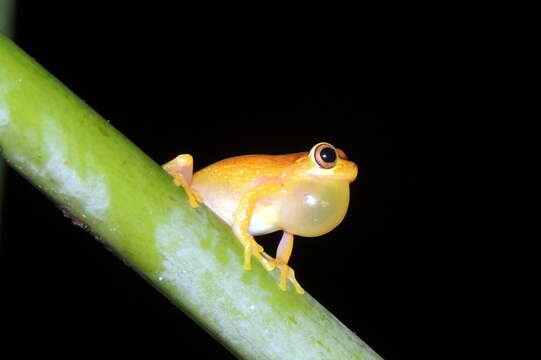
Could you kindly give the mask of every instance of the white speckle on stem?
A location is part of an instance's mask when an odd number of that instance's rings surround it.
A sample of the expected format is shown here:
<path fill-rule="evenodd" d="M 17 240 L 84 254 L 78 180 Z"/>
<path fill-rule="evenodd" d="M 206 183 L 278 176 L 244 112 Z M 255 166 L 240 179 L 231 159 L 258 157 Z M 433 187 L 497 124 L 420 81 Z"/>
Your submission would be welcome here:
<path fill-rule="evenodd" d="M 54 190 L 63 197 L 74 200 L 83 207 L 84 213 L 80 216 L 86 221 L 87 215 L 99 219 L 105 211 L 109 208 L 110 200 L 109 191 L 104 176 L 98 173 L 93 169 L 84 177 L 68 165 L 68 151 L 66 148 L 66 136 L 58 127 L 54 122 L 46 117 L 43 126 L 43 137 L 45 145 L 43 156 L 46 160 L 44 164 L 37 164 L 26 156 L 19 154 L 12 154 L 13 165 L 21 171 L 26 171 L 35 176 L 50 179 L 54 184 Z M 87 161 L 92 161 L 91 155 L 88 155 Z M 32 136 L 31 132 L 25 136 Z M 41 188 L 40 184 L 37 185 Z"/>
<path fill-rule="evenodd" d="M 2 127 L 8 124 L 10 120 L 10 112 L 8 107 L 0 101 L 0 127 Z"/>
<path fill-rule="evenodd" d="M 67 152 L 65 142 L 66 141 L 64 133 L 55 125 L 53 121 L 45 121 L 44 135 L 48 152 L 48 156 L 47 161 L 43 169 L 45 174 L 54 180 L 58 186 L 57 191 L 62 195 L 76 199 L 84 208 L 87 213 L 98 218 L 109 208 L 110 198 L 104 176 L 98 174 L 92 173 L 83 178 L 73 169 L 67 165 Z"/>
<path fill-rule="evenodd" d="M 65 153 L 58 147 L 50 148 L 50 156 L 44 168 L 45 173 L 51 177 L 58 185 L 57 191 L 66 196 L 74 198 L 80 202 L 88 213 L 95 217 L 99 218 L 109 206 L 109 196 L 107 187 L 102 176 L 90 175 L 85 178 L 80 177 L 75 170 L 66 165 L 64 161 Z M 86 217 L 84 213 L 82 217 Z"/>

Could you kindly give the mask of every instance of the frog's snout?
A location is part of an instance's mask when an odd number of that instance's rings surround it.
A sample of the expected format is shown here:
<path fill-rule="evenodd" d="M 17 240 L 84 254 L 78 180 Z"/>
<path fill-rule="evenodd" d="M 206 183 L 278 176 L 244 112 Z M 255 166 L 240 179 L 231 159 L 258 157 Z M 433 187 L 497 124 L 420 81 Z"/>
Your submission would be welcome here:
<path fill-rule="evenodd" d="M 351 183 L 355 180 L 358 174 L 358 168 L 356 164 L 350 161 L 341 161 L 338 165 L 337 173 L 338 177 Z"/>
<path fill-rule="evenodd" d="M 358 174 L 358 168 L 356 164 L 352 162 L 351 161 L 352 167 L 352 174 L 350 182 L 353 182 L 356 178 Z"/>

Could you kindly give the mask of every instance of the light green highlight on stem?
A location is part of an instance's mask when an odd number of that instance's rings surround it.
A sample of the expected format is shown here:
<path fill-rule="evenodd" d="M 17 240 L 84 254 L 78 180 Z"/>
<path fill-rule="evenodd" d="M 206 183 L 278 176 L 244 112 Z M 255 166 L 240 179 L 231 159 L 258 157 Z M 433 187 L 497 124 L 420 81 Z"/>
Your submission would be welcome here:
<path fill-rule="evenodd" d="M 299 296 L 291 287 L 286 293 L 277 288 L 278 271 L 267 272 L 255 261 L 253 271 L 244 271 L 242 265 L 242 248 L 229 227 L 205 207 L 191 208 L 184 193 L 159 166 L 11 42 L 2 36 L 0 40 L 0 147 L 9 164 L 74 217 L 82 222 L 122 259 L 225 346 L 241 359 L 382 359 L 307 293 Z"/>

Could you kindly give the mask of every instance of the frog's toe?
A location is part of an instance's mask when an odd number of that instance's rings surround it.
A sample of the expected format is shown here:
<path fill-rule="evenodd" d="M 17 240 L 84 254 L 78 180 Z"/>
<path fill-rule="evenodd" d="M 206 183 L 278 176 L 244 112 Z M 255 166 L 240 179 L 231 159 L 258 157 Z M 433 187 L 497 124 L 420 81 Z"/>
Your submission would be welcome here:
<path fill-rule="evenodd" d="M 266 261 L 266 264 L 263 264 L 268 271 L 271 271 L 275 269 L 276 267 L 276 260 L 271 256 L 264 252 L 261 253 Z"/>
<path fill-rule="evenodd" d="M 199 203 L 191 196 L 189 196 L 188 201 L 189 199 L 189 203 L 192 208 L 197 208 L 199 207 Z"/>
<path fill-rule="evenodd" d="M 281 271 L 279 284 L 278 283 L 279 287 L 282 291 L 287 291 L 287 280 L 288 280 L 292 283 L 295 288 L 296 292 L 300 294 L 304 294 L 304 290 L 300 285 L 296 279 L 294 270 L 289 266 L 286 264 L 278 264 L 277 266 L 280 270 Z"/>
<path fill-rule="evenodd" d="M 254 241 L 252 245 L 252 253 L 260 263 L 264 266 L 267 271 L 271 271 L 275 268 L 275 264 L 274 259 L 264 252 L 264 251 L 263 247 L 256 242 Z"/>
<path fill-rule="evenodd" d="M 199 207 L 199 203 L 203 203 L 203 199 L 196 190 L 192 188 L 191 188 L 186 189 L 186 190 L 188 197 L 189 202 L 192 207 L 195 208 Z"/>
<path fill-rule="evenodd" d="M 262 253 L 263 253 L 264 249 L 263 247 L 254 240 L 253 239 L 252 248 L 251 246 L 253 254 L 257 256 Z"/>
<path fill-rule="evenodd" d="M 243 268 L 246 270 L 250 270 L 252 269 L 251 260 L 251 255 L 250 248 L 249 246 L 245 246 L 244 251 L 244 259 Z"/>
<path fill-rule="evenodd" d="M 203 197 L 193 188 L 191 189 L 192 195 L 197 202 L 202 203 L 204 202 Z"/>
<path fill-rule="evenodd" d="M 274 260 L 270 260 L 265 258 L 261 258 L 260 261 L 263 266 L 264 266 L 267 271 L 271 271 L 275 269 L 276 265 L 275 261 Z"/>

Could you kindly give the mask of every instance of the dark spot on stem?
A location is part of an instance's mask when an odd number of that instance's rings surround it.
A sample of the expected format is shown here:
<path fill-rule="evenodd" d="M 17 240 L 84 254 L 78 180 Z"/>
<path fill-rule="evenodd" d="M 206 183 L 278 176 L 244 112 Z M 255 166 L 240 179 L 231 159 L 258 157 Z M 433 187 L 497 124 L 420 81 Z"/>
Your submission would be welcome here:
<path fill-rule="evenodd" d="M 105 128 L 101 126 L 97 126 L 97 127 L 100 132 L 101 133 L 105 136 L 108 137 L 110 136 L 106 129 Z"/>

